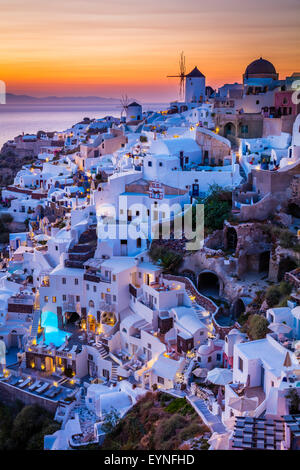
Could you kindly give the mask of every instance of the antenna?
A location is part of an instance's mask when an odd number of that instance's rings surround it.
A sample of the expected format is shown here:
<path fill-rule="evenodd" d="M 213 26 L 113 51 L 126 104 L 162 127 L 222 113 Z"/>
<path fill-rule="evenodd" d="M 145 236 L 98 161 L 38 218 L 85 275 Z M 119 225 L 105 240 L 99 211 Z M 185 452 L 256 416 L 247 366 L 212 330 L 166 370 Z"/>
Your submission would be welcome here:
<path fill-rule="evenodd" d="M 184 100 L 185 84 L 186 71 L 185 60 L 185 56 L 183 50 L 180 55 L 179 64 L 179 74 L 177 75 L 171 76 L 167 76 L 167 78 L 179 78 L 179 94 L 180 100 Z"/>

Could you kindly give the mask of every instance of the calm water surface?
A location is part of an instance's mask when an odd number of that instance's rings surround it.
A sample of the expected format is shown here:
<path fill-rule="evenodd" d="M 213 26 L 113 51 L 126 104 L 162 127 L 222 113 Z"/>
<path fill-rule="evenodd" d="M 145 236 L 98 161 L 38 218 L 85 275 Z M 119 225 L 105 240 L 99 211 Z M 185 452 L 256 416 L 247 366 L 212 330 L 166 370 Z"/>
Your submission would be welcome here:
<path fill-rule="evenodd" d="M 88 105 L 84 104 L 76 105 L 44 105 L 0 105 L 0 149 L 5 142 L 22 133 L 35 133 L 40 130 L 49 131 L 62 131 L 70 127 L 77 122 L 80 122 L 84 117 L 97 118 L 101 118 L 110 115 L 120 118 L 121 106 L 117 104 L 106 104 Z M 154 104 L 143 104 L 143 110 L 160 110 L 165 105 L 156 103 Z"/>

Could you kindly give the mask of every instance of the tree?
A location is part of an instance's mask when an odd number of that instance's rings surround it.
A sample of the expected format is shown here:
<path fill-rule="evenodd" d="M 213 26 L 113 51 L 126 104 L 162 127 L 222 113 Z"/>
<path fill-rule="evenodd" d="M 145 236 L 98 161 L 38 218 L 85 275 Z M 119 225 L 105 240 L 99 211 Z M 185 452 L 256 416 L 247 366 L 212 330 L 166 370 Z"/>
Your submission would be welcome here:
<path fill-rule="evenodd" d="M 251 339 L 256 340 L 260 339 L 265 338 L 266 335 L 268 331 L 268 322 L 266 318 L 260 315 L 256 314 L 250 317 L 249 320 L 248 333 L 251 338 Z"/>
<path fill-rule="evenodd" d="M 280 290 L 278 286 L 272 286 L 268 288 L 266 295 L 266 300 L 268 304 L 269 307 L 273 307 L 279 303 L 281 296 Z"/>
<path fill-rule="evenodd" d="M 204 205 L 204 220 L 205 228 L 212 231 L 222 229 L 225 220 L 229 218 L 231 214 L 231 193 L 225 190 L 217 185 L 210 186 L 209 194 L 201 201 Z"/>
<path fill-rule="evenodd" d="M 105 417 L 102 426 L 101 425 L 102 429 L 105 433 L 111 433 L 116 426 L 120 420 L 120 416 L 117 410 L 112 406 L 110 410 L 110 411 L 105 413 Z"/>

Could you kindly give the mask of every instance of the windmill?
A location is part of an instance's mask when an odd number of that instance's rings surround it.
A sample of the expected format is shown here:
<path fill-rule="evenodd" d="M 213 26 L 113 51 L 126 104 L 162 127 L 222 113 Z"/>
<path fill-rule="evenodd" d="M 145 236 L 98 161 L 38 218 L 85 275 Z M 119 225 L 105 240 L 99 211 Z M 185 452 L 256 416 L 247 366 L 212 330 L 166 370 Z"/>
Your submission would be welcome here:
<path fill-rule="evenodd" d="M 125 115 L 128 107 L 129 101 L 127 94 L 126 95 L 122 95 L 121 100 L 120 98 L 121 108 L 121 120 L 123 116 L 123 112 L 125 112 Z"/>
<path fill-rule="evenodd" d="M 184 98 L 184 92 L 186 71 L 185 60 L 185 56 L 183 50 L 180 55 L 179 66 L 179 74 L 177 75 L 171 76 L 167 76 L 167 78 L 179 78 L 179 95 L 181 100 L 185 99 Z"/>

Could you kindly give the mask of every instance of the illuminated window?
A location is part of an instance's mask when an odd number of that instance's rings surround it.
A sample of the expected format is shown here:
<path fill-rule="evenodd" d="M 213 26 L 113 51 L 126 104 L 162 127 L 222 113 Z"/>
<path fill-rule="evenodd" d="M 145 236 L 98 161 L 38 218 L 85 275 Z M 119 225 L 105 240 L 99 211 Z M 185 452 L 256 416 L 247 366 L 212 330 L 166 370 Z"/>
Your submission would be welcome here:
<path fill-rule="evenodd" d="M 52 302 L 55 303 L 56 303 L 56 296 L 53 296 L 52 298 Z"/>

